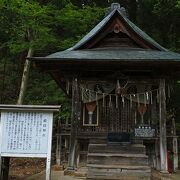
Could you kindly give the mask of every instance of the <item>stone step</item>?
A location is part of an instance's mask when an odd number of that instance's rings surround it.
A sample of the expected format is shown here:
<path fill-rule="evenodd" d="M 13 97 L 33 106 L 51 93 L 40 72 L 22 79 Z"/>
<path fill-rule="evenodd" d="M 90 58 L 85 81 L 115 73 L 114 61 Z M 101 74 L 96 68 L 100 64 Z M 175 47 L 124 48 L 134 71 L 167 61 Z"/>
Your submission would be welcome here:
<path fill-rule="evenodd" d="M 118 171 L 123 172 L 127 171 L 130 172 L 130 171 L 135 172 L 151 172 L 151 168 L 148 166 L 140 166 L 124 165 L 107 165 L 91 164 L 87 164 L 88 169 L 91 170 L 102 171 L 114 169 L 118 169 Z"/>
<path fill-rule="evenodd" d="M 150 179 L 151 175 L 151 171 L 149 170 L 145 171 L 139 170 L 132 170 L 120 169 L 114 168 L 116 169 L 104 168 L 100 169 L 96 168 L 91 168 L 88 170 L 87 179 L 118 179 L 130 179 L 135 180 L 133 179 L 138 179 L 138 180 L 143 178 L 144 179 Z"/>
<path fill-rule="evenodd" d="M 151 169 L 148 165 L 148 157 L 145 153 L 145 146 L 141 144 L 116 143 L 110 144 L 103 143 L 99 144 L 89 144 L 89 146 L 87 158 L 87 164 L 88 170 L 87 175 L 87 179 L 98 180 L 98 179 L 105 180 L 140 180 L 138 179 L 145 180 L 150 180 L 151 176 Z"/>
<path fill-rule="evenodd" d="M 93 164 L 110 165 L 140 165 L 138 166 L 144 165 L 144 166 L 148 165 L 148 157 L 146 155 L 142 154 L 126 154 L 108 153 L 88 153 L 87 165 L 88 164 Z"/>
<path fill-rule="evenodd" d="M 126 152 L 133 154 L 145 154 L 145 146 L 141 144 L 89 144 L 89 150 L 88 148 L 89 153 L 102 153 L 100 152 L 109 153 L 117 153 L 115 152 L 122 153 L 128 153 Z"/>
<path fill-rule="evenodd" d="M 113 156 L 118 157 L 126 157 L 131 158 L 132 157 L 147 158 L 147 155 L 143 154 L 128 154 L 122 153 L 124 154 L 120 153 L 106 153 L 102 152 L 104 153 L 88 153 L 88 157 L 90 156 L 94 156 L 98 157 L 96 156 L 101 157 L 101 156 L 110 157 L 115 157 Z"/>
<path fill-rule="evenodd" d="M 88 170 L 87 179 L 91 179 L 96 180 L 100 179 L 117 180 L 139 180 L 141 179 L 146 180 L 150 180 L 151 176 L 151 170 L 149 167 L 137 166 L 104 166 L 94 165 L 89 167 L 88 166 Z"/>
<path fill-rule="evenodd" d="M 109 174 L 103 175 L 104 174 L 88 175 L 87 178 L 89 180 L 151 180 L 151 175 L 146 173 L 140 173 L 142 174 L 136 173 L 132 174 L 131 172 L 131 174 L 123 173 L 117 175 L 111 174 L 107 173 Z"/>

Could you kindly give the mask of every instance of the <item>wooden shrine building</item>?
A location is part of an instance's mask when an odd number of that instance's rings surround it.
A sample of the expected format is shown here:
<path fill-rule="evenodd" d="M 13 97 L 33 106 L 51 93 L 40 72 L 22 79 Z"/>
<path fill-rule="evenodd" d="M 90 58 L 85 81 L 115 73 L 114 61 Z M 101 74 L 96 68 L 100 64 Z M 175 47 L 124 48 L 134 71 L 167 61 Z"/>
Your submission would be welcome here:
<path fill-rule="evenodd" d="M 137 179 L 142 176 L 150 180 L 151 167 L 166 173 L 168 171 L 167 154 L 168 149 L 174 153 L 174 169 L 178 168 L 177 138 L 175 130 L 175 122 L 166 119 L 166 100 L 170 95 L 172 82 L 180 76 L 180 54 L 171 52 L 161 46 L 128 19 L 125 9 L 117 3 L 112 3 L 109 14 L 82 39 L 73 47 L 64 51 L 55 53 L 45 57 L 37 57 L 31 58 L 40 69 L 51 74 L 58 84 L 72 99 L 72 113 L 70 137 L 68 153 L 68 170 L 74 170 L 82 165 L 88 167 L 87 177 L 90 179 L 120 179 L 124 176 L 128 176 Z"/>

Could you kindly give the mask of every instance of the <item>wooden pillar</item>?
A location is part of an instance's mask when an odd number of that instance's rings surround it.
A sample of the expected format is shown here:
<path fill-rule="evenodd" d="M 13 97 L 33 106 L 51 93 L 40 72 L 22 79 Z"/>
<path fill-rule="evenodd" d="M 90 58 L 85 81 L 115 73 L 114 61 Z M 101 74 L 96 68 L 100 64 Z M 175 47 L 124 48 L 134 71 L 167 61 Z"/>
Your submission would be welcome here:
<path fill-rule="evenodd" d="M 159 92 L 159 117 L 160 123 L 159 121 L 160 137 L 160 155 L 161 169 L 160 169 L 162 173 L 168 173 L 167 160 L 167 145 L 166 128 L 166 103 L 165 86 L 165 79 L 160 79 Z"/>
<path fill-rule="evenodd" d="M 78 122 L 80 120 L 81 110 L 81 106 L 80 93 L 77 78 L 74 78 L 72 82 L 72 107 L 71 124 L 71 131 L 70 146 L 68 162 L 68 170 L 75 170 L 76 166 L 76 160 L 77 154 L 76 156 L 77 140 Z"/>
<path fill-rule="evenodd" d="M 76 160 L 77 169 L 79 167 L 80 157 L 80 151 L 79 147 L 80 149 L 79 144 L 78 142 L 77 147 Z"/>
<path fill-rule="evenodd" d="M 175 137 L 173 137 L 173 156 L 174 154 L 173 163 L 174 171 L 176 172 L 178 169 L 178 145 L 177 136 Z"/>
<path fill-rule="evenodd" d="M 1 174 L 0 178 L 3 180 L 8 180 L 9 174 L 9 168 L 10 158 L 2 157 L 1 158 L 1 173 L 0 174 Z"/>
<path fill-rule="evenodd" d="M 156 164 L 156 170 L 160 170 L 160 160 L 159 147 L 159 141 L 157 138 L 155 141 L 155 150 Z"/>
<path fill-rule="evenodd" d="M 68 137 L 67 136 L 63 137 L 65 138 L 64 141 L 64 146 L 66 150 L 68 147 Z"/>
<path fill-rule="evenodd" d="M 59 117 L 58 121 L 57 134 L 57 139 L 56 154 L 56 164 L 60 166 L 61 164 L 61 153 L 62 141 L 62 137 L 60 133 L 61 133 L 60 130 L 61 126 L 60 128 L 61 124 L 61 121 L 60 123 L 61 119 Z"/>
<path fill-rule="evenodd" d="M 57 140 L 58 144 L 57 142 L 56 153 L 56 163 L 59 167 L 61 164 L 61 136 L 59 135 L 57 135 Z M 58 136 L 59 136 L 59 137 L 58 138 Z"/>
<path fill-rule="evenodd" d="M 172 146 L 173 155 L 174 159 L 173 157 L 173 170 L 176 172 L 178 169 L 178 143 L 177 139 L 178 137 L 176 135 L 176 127 L 175 120 L 176 119 L 172 118 L 172 128 L 173 132 L 172 130 L 173 137 L 172 140 L 172 144 L 173 148 Z"/>

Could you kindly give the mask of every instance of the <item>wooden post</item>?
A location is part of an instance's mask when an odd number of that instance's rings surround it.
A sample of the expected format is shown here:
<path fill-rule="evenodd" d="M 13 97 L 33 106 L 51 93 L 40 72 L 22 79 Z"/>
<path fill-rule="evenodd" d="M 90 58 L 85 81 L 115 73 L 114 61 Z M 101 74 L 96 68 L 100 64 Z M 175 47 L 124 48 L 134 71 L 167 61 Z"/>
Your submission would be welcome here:
<path fill-rule="evenodd" d="M 173 137 L 172 142 L 173 148 L 172 146 L 174 158 L 173 159 L 173 168 L 175 169 L 172 169 L 176 172 L 178 169 L 178 143 L 177 139 L 178 137 L 176 135 L 176 127 L 175 120 L 176 119 L 172 118 L 172 126 L 173 130 L 172 134 L 173 132 Z"/>
<path fill-rule="evenodd" d="M 0 153 L 0 179 L 2 179 L 3 178 L 2 173 L 2 158 Z"/>
<path fill-rule="evenodd" d="M 81 111 L 81 107 L 80 102 L 81 104 L 80 95 L 79 87 L 78 85 L 77 78 L 74 78 L 72 84 L 72 109 L 71 126 L 71 133 L 70 144 L 70 148 L 68 162 L 68 170 L 75 170 L 76 166 L 76 154 L 77 140 L 78 122 L 80 119 Z"/>
<path fill-rule="evenodd" d="M 53 123 L 53 114 L 51 114 L 51 117 L 49 119 L 49 127 L 48 142 L 47 152 L 46 167 L 46 180 L 51 180 L 51 153 L 52 141 L 52 137 Z"/>
<path fill-rule="evenodd" d="M 8 157 L 1 157 L 1 177 L 0 178 L 3 180 L 8 180 L 9 172 L 9 166 L 10 158 Z"/>
<path fill-rule="evenodd" d="M 165 79 L 160 79 L 159 90 L 159 115 L 160 121 L 159 125 L 160 131 L 160 155 L 161 165 L 161 169 L 160 169 L 162 173 L 168 173 L 167 158 L 167 145 L 166 128 L 166 103 L 165 86 Z"/>
<path fill-rule="evenodd" d="M 3 180 L 8 180 L 9 170 L 9 166 L 10 158 L 8 157 L 4 158 L 6 157 L 1 157 L 2 140 L 2 127 L 3 129 L 1 119 L 0 117 L 0 180 L 2 179 Z"/>
<path fill-rule="evenodd" d="M 60 123 L 61 119 L 59 117 L 58 121 L 57 134 L 57 138 L 56 153 L 56 163 L 59 167 L 61 164 L 61 150 L 62 144 L 61 146 L 62 141 L 62 137 L 60 133 L 62 133 L 60 131 L 61 125 L 61 121 Z"/>
<path fill-rule="evenodd" d="M 156 163 L 156 170 L 160 170 L 160 163 L 159 150 L 159 142 L 157 138 L 155 141 L 155 149 Z"/>
<path fill-rule="evenodd" d="M 2 122 L 0 117 L 0 179 L 3 179 L 2 166 L 2 159 L 1 155 L 2 141 Z"/>
<path fill-rule="evenodd" d="M 80 158 L 80 154 L 79 143 L 77 145 L 76 151 L 77 149 L 76 156 L 76 163 L 78 169 L 79 166 Z"/>
<path fill-rule="evenodd" d="M 178 145 L 177 136 L 175 137 L 173 137 L 173 156 L 174 154 L 173 163 L 174 171 L 176 172 L 178 169 Z"/>

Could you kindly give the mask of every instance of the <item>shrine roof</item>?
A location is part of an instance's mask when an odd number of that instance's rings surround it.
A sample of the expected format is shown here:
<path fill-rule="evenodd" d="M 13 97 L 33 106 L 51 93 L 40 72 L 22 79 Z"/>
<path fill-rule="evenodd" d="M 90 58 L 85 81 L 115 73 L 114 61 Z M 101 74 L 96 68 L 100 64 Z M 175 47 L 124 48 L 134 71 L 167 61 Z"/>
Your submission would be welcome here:
<path fill-rule="evenodd" d="M 127 17 L 122 11 L 120 7 L 116 6 L 115 6 L 111 12 L 98 24 L 85 36 L 76 44 L 72 47 L 68 49 L 71 50 L 76 50 L 81 48 L 81 46 L 82 46 L 93 38 L 107 23 L 112 19 L 114 14 L 117 13 L 118 13 L 118 15 L 122 17 L 129 27 L 143 39 L 151 44 L 157 48 L 158 50 L 167 51 L 167 49 L 166 49 L 159 44 L 154 40 L 147 34 L 143 31 L 127 18 Z"/>
<path fill-rule="evenodd" d="M 70 69 L 74 68 L 78 69 L 78 67 L 74 67 L 73 64 L 78 66 L 81 64 L 91 64 L 95 65 L 100 64 L 101 66 L 104 64 L 111 64 L 121 65 L 127 62 L 129 66 L 134 64 L 138 65 L 143 63 L 147 65 L 149 61 L 149 63 L 154 64 L 158 64 L 160 69 L 161 68 L 160 64 L 166 64 L 167 68 L 170 63 L 173 64 L 173 67 L 180 66 L 180 54 L 169 51 L 160 45 L 128 19 L 125 10 L 117 3 L 113 3 L 111 7 L 110 13 L 97 25 L 83 38 L 75 45 L 67 50 L 54 53 L 49 55 L 45 57 L 35 57 L 29 58 L 35 61 L 36 65 L 42 69 L 48 69 L 50 63 L 53 69 L 62 68 L 61 64 L 62 65 L 66 64 L 66 68 L 69 67 Z M 121 43 L 119 44 L 115 41 L 116 37 L 120 41 L 127 43 L 125 44 Z M 118 32 L 116 32 L 116 26 L 118 26 Z M 108 47 L 106 43 L 106 42 L 109 42 Z M 101 41 L 102 44 L 97 44 Z M 114 33 L 112 36 L 112 32 Z"/>
<path fill-rule="evenodd" d="M 102 49 L 82 50 L 68 50 L 60 52 L 55 53 L 45 57 L 39 57 L 31 58 L 36 60 L 51 61 L 65 61 L 69 62 L 74 61 L 102 61 L 100 60 L 107 61 L 134 61 L 151 61 L 149 60 L 156 61 L 169 61 L 180 62 L 180 54 L 168 51 L 147 50 L 143 49 L 133 49 L 135 48 L 129 49 L 113 49 L 115 48 L 109 49 Z"/>

